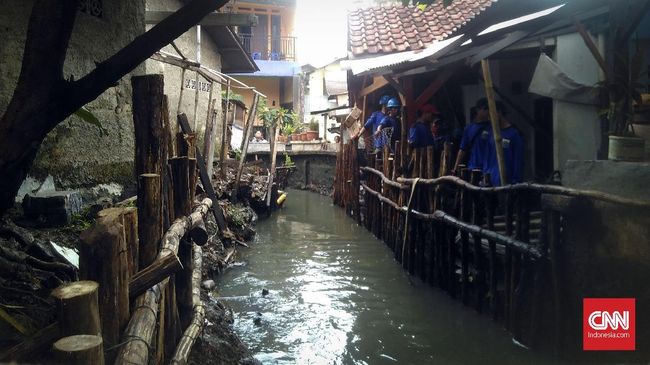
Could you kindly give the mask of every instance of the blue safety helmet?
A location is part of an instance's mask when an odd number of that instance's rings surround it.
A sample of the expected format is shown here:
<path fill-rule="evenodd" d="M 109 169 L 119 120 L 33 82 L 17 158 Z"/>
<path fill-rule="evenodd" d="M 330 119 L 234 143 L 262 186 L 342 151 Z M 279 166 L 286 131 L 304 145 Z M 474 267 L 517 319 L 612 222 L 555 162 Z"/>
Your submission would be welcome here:
<path fill-rule="evenodd" d="M 400 101 L 396 98 L 392 98 L 387 102 L 386 107 L 389 108 L 399 108 L 400 106 Z"/>
<path fill-rule="evenodd" d="M 386 105 L 391 98 L 389 95 L 383 95 L 379 100 L 379 105 Z"/>

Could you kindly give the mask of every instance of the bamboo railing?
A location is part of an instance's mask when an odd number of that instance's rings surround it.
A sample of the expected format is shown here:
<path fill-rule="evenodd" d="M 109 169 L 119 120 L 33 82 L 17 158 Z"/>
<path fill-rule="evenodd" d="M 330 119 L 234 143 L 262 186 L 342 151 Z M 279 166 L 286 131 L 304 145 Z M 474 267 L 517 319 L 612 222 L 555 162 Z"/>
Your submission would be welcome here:
<path fill-rule="evenodd" d="M 542 201 L 557 198 L 583 202 L 599 202 L 643 209 L 650 208 L 650 202 L 635 200 L 596 191 L 570 189 L 562 186 L 525 183 L 493 187 L 490 176 L 461 167 L 456 176 L 450 174 L 453 147 L 448 144 L 439 152 L 431 148 L 402 151 L 398 142 L 393 155 L 386 147 L 382 153 L 366 156 L 367 166 L 358 166 L 356 145 L 352 143 L 343 145 L 337 159 L 334 203 L 345 208 L 349 215 L 354 216 L 356 205 L 361 224 L 393 250 L 395 259 L 411 274 L 448 292 L 451 296 L 502 323 L 519 342 L 533 346 L 544 340 L 540 328 L 551 323 L 557 348 L 560 341 L 563 312 L 561 296 L 562 281 L 558 269 L 562 245 L 563 217 L 561 212 L 546 207 Z"/>

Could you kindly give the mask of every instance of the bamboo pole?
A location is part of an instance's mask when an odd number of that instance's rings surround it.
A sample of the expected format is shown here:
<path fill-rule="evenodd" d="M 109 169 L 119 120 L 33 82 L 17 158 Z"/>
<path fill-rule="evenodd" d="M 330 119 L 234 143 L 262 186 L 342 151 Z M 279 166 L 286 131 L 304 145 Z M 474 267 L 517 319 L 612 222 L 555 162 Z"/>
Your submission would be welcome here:
<path fill-rule="evenodd" d="M 486 58 L 481 61 L 485 86 L 486 98 L 487 96 L 491 122 L 495 145 L 501 185 L 507 185 L 508 183 L 505 162 L 503 152 L 503 148 L 500 123 L 496 107 L 493 90 L 493 86 L 489 62 Z"/>
<path fill-rule="evenodd" d="M 257 112 L 257 106 L 259 99 L 259 94 L 254 94 L 246 126 L 245 127 L 244 137 L 242 150 L 238 168 L 235 180 L 235 184 L 233 190 L 233 194 L 232 198 L 235 202 L 238 198 L 238 195 L 240 182 L 246 158 L 250 137 L 250 136 Z"/>
<path fill-rule="evenodd" d="M 98 283 L 93 281 L 78 281 L 63 285 L 52 291 L 51 295 L 58 301 L 58 318 L 62 335 L 67 336 L 84 334 L 101 336 L 101 326 L 99 314 L 98 295 Z"/>
<path fill-rule="evenodd" d="M 102 337 L 95 335 L 75 335 L 62 338 L 54 343 L 53 348 L 54 356 L 60 364 L 81 365 L 104 365 L 104 354 Z"/>

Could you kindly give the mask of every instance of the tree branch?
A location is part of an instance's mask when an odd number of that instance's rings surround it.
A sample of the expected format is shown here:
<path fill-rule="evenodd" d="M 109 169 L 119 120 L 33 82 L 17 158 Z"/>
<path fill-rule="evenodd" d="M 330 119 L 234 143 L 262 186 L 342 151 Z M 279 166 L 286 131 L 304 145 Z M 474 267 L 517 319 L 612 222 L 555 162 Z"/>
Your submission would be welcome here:
<path fill-rule="evenodd" d="M 112 86 L 120 79 L 156 52 L 184 33 L 209 13 L 225 5 L 228 0 L 193 0 L 146 32 L 135 39 L 129 44 L 105 61 L 100 63 L 97 68 L 79 80 L 71 84 L 63 101 L 63 105 L 53 123 L 57 124 L 59 120 L 67 117 L 82 106 L 98 97 L 103 91 Z"/>

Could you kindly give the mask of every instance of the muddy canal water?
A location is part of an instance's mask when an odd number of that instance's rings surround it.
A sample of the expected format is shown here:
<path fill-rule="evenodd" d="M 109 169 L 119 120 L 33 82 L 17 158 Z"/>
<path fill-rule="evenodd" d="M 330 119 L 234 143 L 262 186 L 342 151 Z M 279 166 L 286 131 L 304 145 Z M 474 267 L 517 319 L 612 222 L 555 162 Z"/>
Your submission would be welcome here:
<path fill-rule="evenodd" d="M 258 235 L 250 248 L 239 252 L 241 264 L 227 271 L 218 284 L 218 294 L 235 312 L 235 330 L 259 360 L 266 364 L 545 364 L 553 361 L 515 345 L 509 334 L 486 317 L 452 299 L 443 292 L 408 276 L 394 260 L 389 249 L 364 229 L 345 216 L 343 210 L 333 206 L 330 198 L 303 191 L 290 191 L 286 206 L 268 219 L 261 221 L 257 227 Z M 262 295 L 263 289 L 268 289 L 268 295 Z"/>

